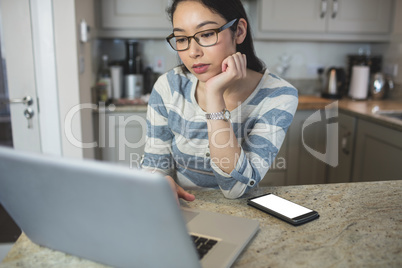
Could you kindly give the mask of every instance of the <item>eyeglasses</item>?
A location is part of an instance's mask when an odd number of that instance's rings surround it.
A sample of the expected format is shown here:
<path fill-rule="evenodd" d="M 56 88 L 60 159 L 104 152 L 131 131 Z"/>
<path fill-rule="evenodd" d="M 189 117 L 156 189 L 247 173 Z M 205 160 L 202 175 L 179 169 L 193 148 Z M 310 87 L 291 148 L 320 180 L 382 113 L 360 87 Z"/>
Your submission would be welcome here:
<path fill-rule="evenodd" d="M 175 36 L 173 33 L 166 38 L 167 41 L 174 50 L 179 51 L 183 51 L 188 49 L 190 44 L 190 40 L 193 38 L 199 45 L 203 47 L 207 47 L 212 46 L 216 44 L 218 40 L 218 33 L 234 25 L 237 20 L 238 19 L 234 19 L 221 27 L 216 29 L 212 29 L 201 31 L 196 33 L 192 36 Z"/>

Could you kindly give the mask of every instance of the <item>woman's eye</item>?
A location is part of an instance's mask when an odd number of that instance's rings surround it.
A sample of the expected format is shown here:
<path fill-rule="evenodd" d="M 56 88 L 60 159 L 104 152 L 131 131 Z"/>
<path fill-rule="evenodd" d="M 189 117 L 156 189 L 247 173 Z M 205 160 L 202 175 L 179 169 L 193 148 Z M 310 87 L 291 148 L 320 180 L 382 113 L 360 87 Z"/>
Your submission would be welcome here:
<path fill-rule="evenodd" d="M 183 37 L 184 38 L 176 37 L 176 43 L 182 43 L 186 42 L 187 38 Z"/>
<path fill-rule="evenodd" d="M 209 38 L 213 36 L 214 36 L 215 32 L 214 31 L 210 31 L 208 32 L 204 32 L 201 34 L 201 38 Z"/>

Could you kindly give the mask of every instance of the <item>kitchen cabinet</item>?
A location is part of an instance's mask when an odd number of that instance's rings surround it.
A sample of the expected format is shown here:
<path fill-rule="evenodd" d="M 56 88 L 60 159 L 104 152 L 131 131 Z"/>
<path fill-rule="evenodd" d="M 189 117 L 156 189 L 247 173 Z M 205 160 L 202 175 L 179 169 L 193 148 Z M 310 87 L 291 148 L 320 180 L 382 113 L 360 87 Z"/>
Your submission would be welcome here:
<path fill-rule="evenodd" d="M 98 37 L 121 38 L 163 38 L 170 34 L 172 28 L 166 12 L 166 9 L 171 1 L 167 0 L 149 0 L 145 1 L 137 0 L 98 0 L 97 5 L 97 13 L 101 14 L 98 18 Z"/>
<path fill-rule="evenodd" d="M 326 120 L 322 119 L 311 124 L 306 123 L 307 120 L 315 115 L 325 119 L 324 110 L 297 110 L 291 126 L 289 129 L 289 143 L 290 151 L 287 159 L 288 167 L 286 185 L 315 184 L 325 183 L 326 164 L 321 160 L 309 153 L 312 151 L 316 152 L 320 154 L 324 154 L 326 149 L 325 147 L 326 137 Z"/>
<path fill-rule="evenodd" d="M 288 170 L 287 161 L 287 160 L 289 153 L 289 131 L 288 131 L 282 145 L 280 150 L 277 155 L 274 161 L 266 174 L 260 184 L 262 186 L 282 186 L 286 185 L 286 178 Z"/>
<path fill-rule="evenodd" d="M 256 38 L 308 40 L 334 40 L 357 41 L 384 41 L 388 40 L 391 27 L 393 0 L 288 0 L 262 0 L 257 2 L 258 28 L 256 32 Z"/>
<path fill-rule="evenodd" d="M 292 185 L 296 185 L 317 184 L 326 183 L 327 164 L 325 163 L 327 146 L 326 139 L 331 136 L 327 134 L 327 121 L 324 108 L 320 110 L 297 110 L 292 123 L 288 131 L 283 145 L 273 165 L 260 184 L 263 186 Z M 318 118 L 313 122 L 309 119 Z M 311 152 L 316 153 L 315 157 Z"/>
<path fill-rule="evenodd" d="M 377 42 L 389 41 L 393 11 L 394 0 L 244 0 L 243 3 L 251 23 L 256 40 L 297 40 L 320 41 L 370 41 Z M 96 0 L 97 26 L 97 37 L 102 38 L 164 38 L 171 33 L 171 25 L 166 10 L 171 0 L 150 0 L 146 1 L 134 0 Z"/>
<path fill-rule="evenodd" d="M 144 151 L 146 131 L 146 112 L 141 112 L 109 113 L 99 112 L 97 122 L 99 136 L 98 141 L 101 156 L 100 157 L 102 160 L 111 162 L 128 167 L 133 168 L 139 167 L 140 162 Z"/>
<path fill-rule="evenodd" d="M 371 122 L 359 118 L 357 125 L 356 140 L 354 159 L 354 165 L 352 179 L 353 182 L 364 181 L 393 180 L 401 179 L 402 169 L 402 132 Z"/>
<path fill-rule="evenodd" d="M 264 186 L 314 184 L 325 183 L 326 165 L 323 161 L 317 158 L 310 153 L 311 150 L 320 153 L 324 153 L 326 144 L 326 120 L 319 120 L 311 124 L 305 122 L 315 114 L 321 117 L 324 115 L 321 110 L 297 110 L 292 123 L 288 131 L 283 144 L 272 166 L 260 184 Z"/>
<path fill-rule="evenodd" d="M 353 158 L 354 154 L 355 132 L 357 122 L 357 118 L 343 113 L 339 113 L 338 122 L 338 135 L 337 139 L 338 143 L 338 148 L 337 152 L 338 160 L 338 165 L 334 167 L 328 165 L 327 176 L 327 183 L 342 183 L 351 181 L 352 171 Z"/>

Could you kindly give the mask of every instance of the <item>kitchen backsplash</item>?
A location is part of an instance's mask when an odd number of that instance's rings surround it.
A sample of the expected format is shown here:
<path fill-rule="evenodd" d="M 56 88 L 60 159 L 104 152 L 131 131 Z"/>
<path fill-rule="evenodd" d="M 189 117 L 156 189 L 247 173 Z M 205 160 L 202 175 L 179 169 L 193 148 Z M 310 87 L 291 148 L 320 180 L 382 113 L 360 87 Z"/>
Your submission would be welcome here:
<path fill-rule="evenodd" d="M 255 41 L 255 47 L 257 55 L 263 60 L 270 71 L 277 74 L 286 79 L 299 89 L 300 94 L 307 95 L 315 95 L 320 93 L 317 83 L 317 69 L 321 67 L 326 68 L 333 66 L 346 68 L 347 64 L 347 55 L 352 54 L 357 54 L 359 50 L 365 53 L 368 52 L 374 55 L 382 55 L 386 48 L 386 44 L 377 44 L 373 45 L 366 43 L 337 43 L 315 42 L 277 42 Z M 163 40 L 138 40 L 140 43 L 139 49 L 142 55 L 143 66 L 146 67 L 150 66 L 158 72 L 163 73 L 179 64 L 179 59 L 177 53 L 171 49 L 167 43 Z M 94 60 L 95 64 L 99 64 L 101 55 L 108 54 L 110 61 L 117 60 L 121 60 L 125 58 L 125 40 L 117 39 L 98 39 L 94 44 Z"/>
<path fill-rule="evenodd" d="M 351 54 L 357 54 L 359 49 L 364 52 L 368 51 L 375 55 L 380 55 L 384 53 L 385 45 L 377 45 L 373 46 L 366 43 L 336 43 L 314 42 L 277 42 L 255 41 L 255 47 L 257 55 L 265 62 L 267 67 L 273 72 L 281 75 L 285 78 L 296 79 L 315 79 L 317 76 L 317 68 L 322 67 L 327 68 L 333 66 L 346 67 L 347 63 L 346 55 Z M 150 66 L 155 67 L 159 60 L 163 60 L 163 71 L 167 71 L 178 64 L 179 60 L 176 52 L 172 50 L 164 40 L 139 40 L 140 44 L 140 50 L 143 56 L 143 63 L 144 67 Z M 95 42 L 95 57 L 99 59 L 101 55 L 108 54 L 111 60 L 125 59 L 125 49 L 124 40 L 100 39 Z M 288 68 L 280 68 L 284 66 Z"/>

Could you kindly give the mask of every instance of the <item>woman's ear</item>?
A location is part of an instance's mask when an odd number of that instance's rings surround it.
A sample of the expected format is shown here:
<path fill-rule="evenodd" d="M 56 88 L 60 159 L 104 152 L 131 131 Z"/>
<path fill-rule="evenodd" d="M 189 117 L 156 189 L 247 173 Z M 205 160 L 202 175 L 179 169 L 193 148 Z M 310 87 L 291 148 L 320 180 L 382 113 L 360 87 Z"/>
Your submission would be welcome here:
<path fill-rule="evenodd" d="M 236 44 L 242 44 L 247 35 L 247 29 L 248 25 L 246 20 L 244 18 L 240 18 L 238 23 L 237 26 L 237 28 L 235 40 L 236 40 Z"/>

